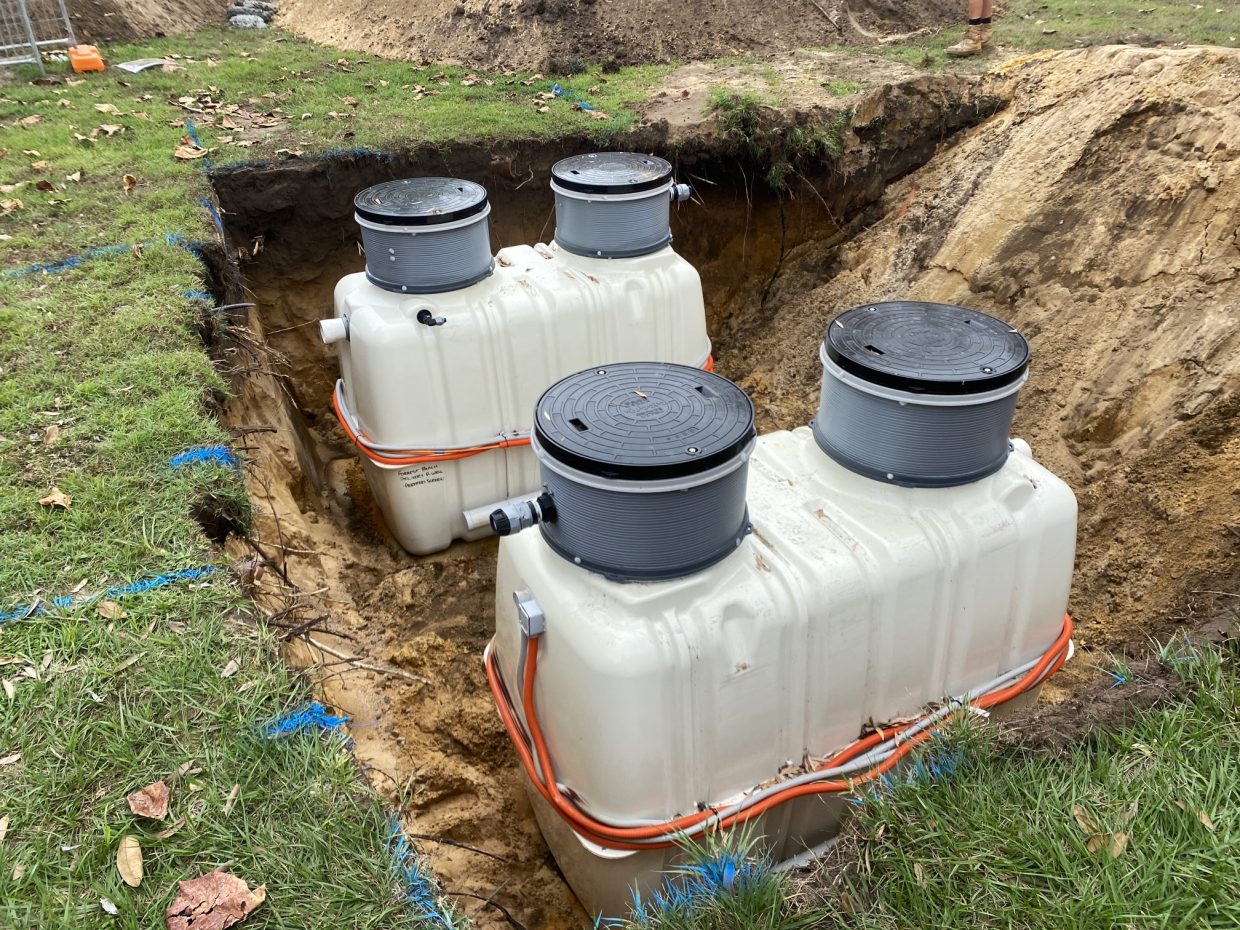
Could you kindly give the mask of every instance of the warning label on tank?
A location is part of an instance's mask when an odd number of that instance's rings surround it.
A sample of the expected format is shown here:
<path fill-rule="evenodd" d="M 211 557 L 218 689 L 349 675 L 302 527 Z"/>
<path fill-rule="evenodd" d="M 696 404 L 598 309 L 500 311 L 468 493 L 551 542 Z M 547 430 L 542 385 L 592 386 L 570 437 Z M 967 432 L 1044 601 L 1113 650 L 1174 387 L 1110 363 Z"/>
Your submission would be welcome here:
<path fill-rule="evenodd" d="M 413 488 L 446 481 L 446 472 L 441 464 L 427 464 L 404 469 L 398 472 L 403 488 Z"/>

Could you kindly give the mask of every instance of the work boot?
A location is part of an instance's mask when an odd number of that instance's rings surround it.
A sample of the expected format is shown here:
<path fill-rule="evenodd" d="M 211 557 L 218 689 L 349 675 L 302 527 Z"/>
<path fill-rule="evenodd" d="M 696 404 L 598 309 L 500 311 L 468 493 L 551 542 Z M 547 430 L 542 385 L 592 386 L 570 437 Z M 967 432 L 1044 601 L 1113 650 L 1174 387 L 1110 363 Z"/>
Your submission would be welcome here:
<path fill-rule="evenodd" d="M 993 47 L 990 25 L 969 25 L 961 41 L 945 50 L 947 55 L 954 57 L 968 57 L 978 54 L 987 48 Z"/>

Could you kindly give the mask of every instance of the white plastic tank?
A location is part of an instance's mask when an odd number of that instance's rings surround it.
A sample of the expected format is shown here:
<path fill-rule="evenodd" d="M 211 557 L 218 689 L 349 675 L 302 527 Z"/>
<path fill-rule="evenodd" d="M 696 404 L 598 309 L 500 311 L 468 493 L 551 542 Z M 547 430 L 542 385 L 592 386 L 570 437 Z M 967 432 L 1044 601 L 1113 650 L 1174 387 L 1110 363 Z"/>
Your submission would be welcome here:
<path fill-rule="evenodd" d="M 619 551 L 603 570 L 585 570 L 564 545 L 548 545 L 548 524 L 501 540 L 496 593 L 496 635 L 488 654 L 489 675 L 524 733 L 530 731 L 524 696 L 531 636 L 538 638 L 532 697 L 557 784 L 592 819 L 615 825 L 653 824 L 740 802 L 854 741 L 870 723 L 901 720 L 948 696 L 965 694 L 1058 649 L 1065 656 L 1064 622 L 1074 559 L 1077 503 L 1069 487 L 1032 459 L 1027 445 L 1015 439 L 984 476 L 919 488 L 918 474 L 940 468 L 930 431 L 922 433 L 907 481 L 869 476 L 831 457 L 813 428 L 763 435 L 747 458 L 749 531 L 722 557 L 704 569 L 653 582 L 623 579 L 631 560 Z M 677 850 L 620 848 L 571 825 L 538 791 L 530 791 L 539 824 L 567 880 L 589 911 L 621 915 L 634 887 L 650 891 Z M 684 452 L 726 435 L 720 421 L 693 412 L 696 398 L 656 384 L 609 406 L 631 426 L 625 462 L 643 454 L 643 423 L 680 422 L 681 449 L 653 445 L 654 464 L 684 461 Z M 773 807 L 753 827 L 778 860 L 789 858 L 835 834 L 843 803 L 839 795 L 816 795 Z M 932 311 L 923 321 L 905 319 L 923 353 L 945 361 L 1024 345 L 998 322 L 970 345 L 943 336 L 942 315 Z M 580 507 L 552 486 L 536 519 L 563 522 L 566 507 Z M 926 364 L 920 376 L 956 391 L 959 366 Z M 563 452 L 556 433 L 539 445 L 544 467 L 562 470 Z M 999 366 L 1021 384 L 1028 364 L 1027 347 Z M 612 521 L 605 513 L 626 504 L 615 496 L 586 502 L 605 509 L 600 532 Z M 985 451 L 988 436 L 940 435 L 937 442 L 975 441 Z M 639 494 L 638 479 L 627 473 L 612 491 Z M 954 328 L 978 326 L 981 314 L 951 315 Z M 887 368 L 901 368 L 899 345 L 888 345 Z M 995 387 L 980 367 L 995 367 L 984 357 L 976 370 L 988 393 Z M 676 530 L 650 526 L 655 546 Z M 707 520 L 701 532 L 725 535 L 726 527 Z M 556 410 L 554 420 L 570 422 L 573 414 Z M 615 456 L 604 445 L 599 464 Z"/>
<path fill-rule="evenodd" d="M 394 536 L 411 554 L 427 553 L 490 533 L 485 512 L 469 515 L 475 509 L 537 490 L 538 466 L 529 449 L 529 409 L 546 385 L 587 366 L 642 359 L 665 360 L 698 367 L 709 366 L 711 351 L 698 272 L 671 248 L 666 203 L 686 194 L 673 183 L 671 165 L 659 158 L 605 152 L 590 158 L 588 180 L 601 191 L 618 184 L 627 190 L 621 215 L 602 193 L 610 218 L 593 254 L 577 254 L 556 244 L 505 248 L 492 259 L 485 230 L 490 207 L 481 186 L 450 179 L 418 179 L 380 185 L 358 194 L 357 213 L 367 251 L 367 271 L 344 277 L 336 286 L 334 318 L 321 322 L 322 338 L 338 347 L 341 375 L 333 401 L 339 420 L 361 453 L 371 488 Z M 574 248 L 581 252 L 593 193 L 576 189 L 572 199 Z M 552 173 L 572 171 L 577 157 L 557 164 Z"/>

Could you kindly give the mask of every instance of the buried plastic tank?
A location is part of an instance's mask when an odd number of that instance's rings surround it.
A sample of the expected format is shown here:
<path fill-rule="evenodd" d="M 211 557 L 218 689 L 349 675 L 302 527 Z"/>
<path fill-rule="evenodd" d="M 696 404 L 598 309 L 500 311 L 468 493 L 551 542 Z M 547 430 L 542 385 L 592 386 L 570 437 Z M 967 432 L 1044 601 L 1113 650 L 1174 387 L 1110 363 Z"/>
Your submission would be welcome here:
<path fill-rule="evenodd" d="M 542 468 L 543 493 L 531 502 L 499 508 L 492 517 L 501 540 L 496 593 L 496 635 L 487 653 L 487 676 L 524 768 L 539 825 L 571 887 L 591 912 L 621 915 L 634 887 L 646 894 L 678 856 L 673 837 L 747 822 L 778 861 L 801 855 L 836 834 L 845 791 L 895 766 L 956 703 L 915 724 L 908 722 L 948 695 L 998 709 L 1029 699 L 1069 655 L 1068 599 L 1075 548 L 1076 498 L 1007 431 L 1029 361 L 1026 339 L 999 320 L 955 306 L 902 302 L 859 307 L 833 320 L 824 338 L 822 407 L 813 426 L 754 438 L 753 408 L 742 390 L 717 375 L 667 363 L 615 365 L 581 372 L 554 384 L 536 404 L 533 447 Z M 892 724 L 863 739 L 872 721 Z"/>
<path fill-rule="evenodd" d="M 675 184 L 670 163 L 656 157 L 624 153 L 595 153 L 564 159 L 551 169 L 556 203 L 555 243 L 505 248 L 492 257 L 488 227 L 489 203 L 485 189 L 471 182 L 440 177 L 392 181 L 361 191 L 354 203 L 366 253 L 366 271 L 345 276 L 335 288 L 335 317 L 320 323 L 323 340 L 338 345 L 341 373 L 333 401 L 340 424 L 361 453 L 370 485 L 394 537 L 411 553 L 426 553 L 491 533 L 483 506 L 531 492 L 539 486 L 538 466 L 529 449 L 528 411 L 546 385 L 585 366 L 646 358 L 707 367 L 711 357 L 699 273 L 670 247 L 669 204 L 689 196 L 688 188 Z"/>

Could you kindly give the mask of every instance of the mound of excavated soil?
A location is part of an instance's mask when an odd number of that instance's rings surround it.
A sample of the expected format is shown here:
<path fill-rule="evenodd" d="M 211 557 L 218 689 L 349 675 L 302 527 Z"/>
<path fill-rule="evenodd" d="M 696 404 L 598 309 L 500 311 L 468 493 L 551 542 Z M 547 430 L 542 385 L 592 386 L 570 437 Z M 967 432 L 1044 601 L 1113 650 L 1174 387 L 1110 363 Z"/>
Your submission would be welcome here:
<path fill-rule="evenodd" d="M 224 24 L 228 0 L 72 0 L 68 4 L 71 22 L 78 41 L 98 44 L 188 32 L 210 25 Z M 31 0 L 30 9 L 33 17 L 57 15 L 55 0 Z"/>
<path fill-rule="evenodd" d="M 1073 608 L 1086 643 L 1108 648 L 1158 635 L 1169 621 L 1213 606 L 1202 592 L 1236 569 L 1240 547 L 1240 143 L 1240 51 L 1225 49 L 1161 50 L 1113 47 L 1060 55 L 1024 66 L 1010 107 L 957 138 L 956 145 L 886 192 L 886 216 L 839 250 L 807 246 L 791 257 L 750 326 L 736 333 L 722 373 L 740 379 L 764 415 L 763 428 L 798 425 L 812 417 L 821 369 L 813 349 L 825 323 L 837 312 L 862 302 L 904 297 L 964 304 L 1000 316 L 1030 336 L 1035 358 L 1014 426 L 1040 459 L 1077 489 L 1081 514 Z"/>
<path fill-rule="evenodd" d="M 776 53 L 791 48 L 874 41 L 882 36 L 958 22 L 963 6 L 954 0 L 744 0 L 682 0 L 676 4 L 655 0 L 424 0 L 415 4 L 401 0 L 283 0 L 278 25 L 318 41 L 395 58 L 499 67 L 542 69 L 562 73 L 590 63 L 621 64 L 691 60 L 742 53 Z"/>

